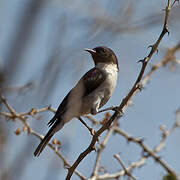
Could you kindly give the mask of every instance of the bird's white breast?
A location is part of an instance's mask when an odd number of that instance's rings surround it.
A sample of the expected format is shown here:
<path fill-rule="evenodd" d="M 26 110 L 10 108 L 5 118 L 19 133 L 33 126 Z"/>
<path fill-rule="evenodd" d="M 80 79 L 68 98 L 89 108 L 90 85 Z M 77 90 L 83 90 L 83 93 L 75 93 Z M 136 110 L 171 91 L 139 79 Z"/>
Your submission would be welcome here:
<path fill-rule="evenodd" d="M 106 76 L 107 76 L 105 82 L 104 81 L 105 88 L 107 85 L 110 90 L 112 87 L 112 91 L 114 91 L 114 89 L 116 86 L 118 74 L 118 70 L 116 65 L 115 64 L 111 64 L 99 63 L 97 66 L 97 67 L 105 72 Z"/>
<path fill-rule="evenodd" d="M 101 106 L 103 106 L 109 99 L 112 95 L 115 89 L 117 81 L 118 76 L 118 72 L 117 65 L 113 64 L 110 64 L 100 63 L 96 65 L 98 66 L 97 67 L 104 71 L 106 75 L 106 79 L 103 83 L 99 88 L 102 90 L 100 91 L 104 91 L 104 101 Z"/>

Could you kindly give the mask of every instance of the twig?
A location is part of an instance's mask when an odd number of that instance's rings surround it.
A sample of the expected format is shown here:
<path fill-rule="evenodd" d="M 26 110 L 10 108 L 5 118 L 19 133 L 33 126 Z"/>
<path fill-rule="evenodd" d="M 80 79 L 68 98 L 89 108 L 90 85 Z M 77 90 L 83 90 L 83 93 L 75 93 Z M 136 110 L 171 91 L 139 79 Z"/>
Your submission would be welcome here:
<path fill-rule="evenodd" d="M 50 106 L 46 106 L 48 107 L 41 108 L 39 109 L 33 108 L 28 112 L 21 113 L 18 115 L 23 116 L 25 116 L 30 115 L 28 116 L 33 116 L 39 113 L 49 111 L 54 113 L 57 111 Z"/>
<path fill-rule="evenodd" d="M 120 172 L 109 174 L 111 173 L 106 173 L 102 175 L 99 175 L 97 178 L 97 180 L 102 180 L 109 179 L 107 180 L 112 179 L 118 179 L 120 177 L 125 175 L 125 171 L 123 170 L 119 171 Z M 130 166 L 125 169 L 128 171 L 129 171 L 135 168 L 140 167 L 145 164 L 147 157 L 143 157 L 137 162 L 130 163 L 132 164 Z"/>
<path fill-rule="evenodd" d="M 121 129 L 116 127 L 114 131 L 119 134 L 126 138 L 129 142 L 133 142 L 137 144 L 142 148 L 145 153 L 147 153 L 149 157 L 151 157 L 163 167 L 168 173 L 173 174 L 176 176 L 177 176 L 175 171 L 171 168 L 169 166 L 166 162 L 155 154 L 157 152 L 163 147 L 161 145 L 161 148 L 156 148 L 153 150 L 151 150 L 148 146 L 143 143 L 143 139 L 137 138 L 131 136 L 127 133 Z"/>
<path fill-rule="evenodd" d="M 117 154 L 113 156 L 118 160 L 118 161 L 121 165 L 125 173 L 125 175 L 126 175 L 133 179 L 134 180 L 136 180 L 136 178 L 130 173 L 129 172 L 120 158 L 119 154 Z"/>
<path fill-rule="evenodd" d="M 88 129 L 92 136 L 93 135 L 95 134 L 95 130 L 87 125 L 80 116 L 79 118 L 78 118 L 83 125 Z"/>
<path fill-rule="evenodd" d="M 142 84 L 141 82 L 142 86 L 143 88 L 147 83 L 149 80 L 152 74 L 160 68 L 167 65 L 169 62 L 173 62 L 175 59 L 175 54 L 179 49 L 180 51 L 180 41 L 178 44 L 171 48 L 167 50 L 167 51 L 163 59 L 155 65 L 152 66 L 151 69 L 143 79 Z"/>
<path fill-rule="evenodd" d="M 96 178 L 98 174 L 99 165 L 100 163 L 100 159 L 101 155 L 107 144 L 110 137 L 114 130 L 114 128 L 116 125 L 115 121 L 113 125 L 110 129 L 109 129 L 104 139 L 100 145 L 98 149 L 96 158 L 94 167 L 93 172 L 91 179 Z"/>

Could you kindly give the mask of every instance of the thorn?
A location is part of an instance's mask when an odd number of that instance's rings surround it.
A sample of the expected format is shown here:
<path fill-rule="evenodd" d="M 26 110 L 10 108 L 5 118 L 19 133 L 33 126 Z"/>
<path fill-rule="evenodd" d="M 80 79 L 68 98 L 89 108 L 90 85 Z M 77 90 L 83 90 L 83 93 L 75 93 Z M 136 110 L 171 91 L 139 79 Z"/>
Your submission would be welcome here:
<path fill-rule="evenodd" d="M 140 83 L 138 83 L 136 88 L 140 90 L 141 92 L 143 88 L 143 85 Z"/>
<path fill-rule="evenodd" d="M 136 62 L 138 63 L 142 62 L 143 64 L 143 59 Z"/>
<path fill-rule="evenodd" d="M 151 51 L 155 49 L 155 44 L 153 45 L 149 45 L 148 48 L 151 48 Z M 157 55 L 159 51 L 157 47 L 156 51 Z"/>
<path fill-rule="evenodd" d="M 153 48 L 153 45 L 150 45 L 146 48 L 150 49 L 148 48 Z"/>
<path fill-rule="evenodd" d="M 139 62 L 144 63 L 146 58 L 140 60 L 136 63 L 141 63 Z"/>
<path fill-rule="evenodd" d="M 166 33 L 167 33 L 169 37 L 170 31 L 169 33 L 168 26 L 166 24 L 164 27 L 165 34 Z"/>

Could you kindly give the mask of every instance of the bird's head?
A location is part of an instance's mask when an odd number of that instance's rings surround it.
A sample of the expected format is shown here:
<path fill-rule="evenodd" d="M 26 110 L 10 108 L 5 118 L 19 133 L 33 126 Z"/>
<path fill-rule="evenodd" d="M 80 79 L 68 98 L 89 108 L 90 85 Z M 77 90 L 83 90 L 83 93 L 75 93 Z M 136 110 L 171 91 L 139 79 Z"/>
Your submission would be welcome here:
<path fill-rule="evenodd" d="M 117 69 L 119 70 L 117 57 L 116 56 L 114 52 L 109 48 L 104 46 L 100 46 L 92 49 L 83 49 L 86 51 L 90 53 L 91 54 L 95 64 L 96 66 L 98 63 L 102 63 L 113 64 L 117 65 Z"/>

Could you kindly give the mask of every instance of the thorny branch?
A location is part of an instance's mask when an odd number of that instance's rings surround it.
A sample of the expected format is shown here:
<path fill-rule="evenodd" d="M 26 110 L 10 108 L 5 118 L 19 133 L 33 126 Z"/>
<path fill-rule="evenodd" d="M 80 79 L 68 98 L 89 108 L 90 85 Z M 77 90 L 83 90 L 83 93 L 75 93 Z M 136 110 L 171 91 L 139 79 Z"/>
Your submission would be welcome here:
<path fill-rule="evenodd" d="M 123 115 L 124 110 L 127 108 L 129 100 L 133 98 L 134 94 L 140 89 L 140 83 L 142 79 L 147 65 L 153 55 L 158 49 L 158 47 L 162 39 L 167 32 L 169 35 L 168 26 L 168 21 L 169 15 L 171 8 L 171 0 L 168 0 L 167 5 L 165 11 L 165 16 L 163 28 L 161 33 L 159 37 L 156 42 L 152 45 L 149 47 L 151 47 L 151 51 L 150 52 L 144 59 L 139 61 L 140 62 L 142 62 L 142 67 L 137 79 L 132 88 L 128 94 L 122 101 L 118 108 L 118 109 L 111 117 L 96 133 L 92 138 L 90 145 L 87 148 L 84 152 L 82 152 L 72 166 L 69 168 L 68 173 L 66 177 L 66 180 L 70 180 L 72 175 L 74 171 L 80 163 L 91 151 L 95 150 L 95 145 L 97 141 L 99 136 L 106 130 L 111 126 L 112 122 L 119 118 Z M 168 173 L 170 170 L 173 174 L 175 172 L 169 168 L 166 169 L 167 170 L 168 169 Z M 157 158 L 157 162 L 162 163 L 158 160 Z"/>

